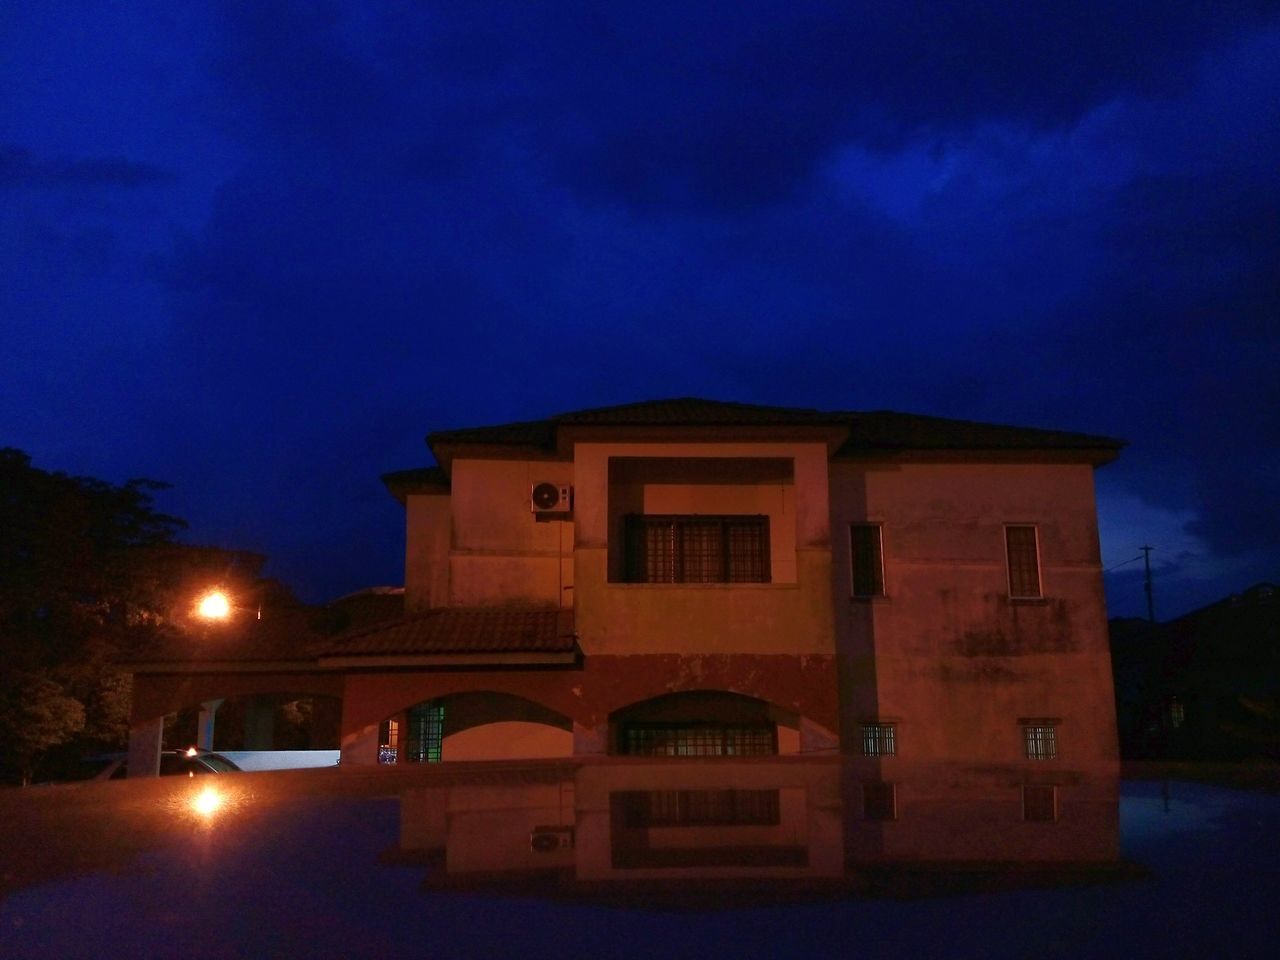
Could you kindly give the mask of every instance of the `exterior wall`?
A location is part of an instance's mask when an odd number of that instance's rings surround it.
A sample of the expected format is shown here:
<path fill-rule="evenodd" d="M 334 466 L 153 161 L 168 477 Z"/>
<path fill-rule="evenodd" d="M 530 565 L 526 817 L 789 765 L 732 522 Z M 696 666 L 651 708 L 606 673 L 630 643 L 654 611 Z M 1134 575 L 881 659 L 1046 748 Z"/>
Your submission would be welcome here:
<path fill-rule="evenodd" d="M 449 554 L 452 536 L 451 497 L 443 494 L 417 495 L 406 497 L 405 609 L 408 613 L 449 605 Z"/>
<path fill-rule="evenodd" d="M 608 655 L 585 658 L 581 668 L 519 671 L 412 671 L 347 673 L 343 699 L 342 746 L 343 764 L 376 764 L 377 738 L 381 722 L 420 702 L 459 693 L 488 692 L 523 697 L 572 721 L 575 754 L 608 753 L 610 715 L 626 707 L 669 693 L 703 690 L 730 691 L 757 698 L 799 717 L 799 737 L 786 736 L 779 746 L 806 753 L 834 750 L 838 716 L 836 660 L 834 656 L 691 656 L 666 655 L 614 657 Z"/>
<path fill-rule="evenodd" d="M 455 606 L 510 605 L 572 606 L 574 522 L 561 520 L 538 522 L 530 509 L 530 490 L 538 482 L 573 484 L 573 465 L 559 462 L 455 459 L 452 468 L 452 540 L 449 558 L 449 604 Z"/>
<path fill-rule="evenodd" d="M 857 721 L 877 717 L 899 723 L 898 754 L 917 761 L 1024 762 L 1019 718 L 1058 719 L 1058 760 L 1036 762 L 1059 767 L 1117 760 L 1113 697 L 1091 466 L 1068 464 L 938 464 L 835 464 L 832 470 L 832 528 L 836 531 L 833 569 L 846 741 L 855 744 Z M 886 597 L 880 600 L 851 599 L 849 524 L 860 521 L 882 522 Z M 1037 525 L 1043 600 L 1010 601 L 1005 556 L 1004 524 Z"/>
<path fill-rule="evenodd" d="M 580 443 L 575 445 L 575 585 L 575 619 L 582 649 L 587 657 L 665 654 L 833 655 L 834 651 L 831 609 L 826 445 L 822 443 Z M 774 556 L 775 570 L 792 581 L 760 584 L 643 584 L 610 582 L 610 539 L 619 537 L 618 513 L 610 503 L 610 460 L 639 458 L 731 459 L 791 462 L 791 485 L 752 483 L 697 489 L 687 485 L 658 485 L 642 491 L 642 506 L 661 506 L 662 512 L 692 505 L 708 513 L 730 513 L 745 508 L 771 514 L 771 544 L 794 544 L 794 558 Z M 625 495 L 631 495 L 629 485 L 618 485 Z"/>
<path fill-rule="evenodd" d="M 547 724 L 516 721 L 501 721 L 476 726 L 445 737 L 442 743 L 442 760 L 489 760 L 568 757 L 573 754 L 573 736 L 571 731 L 559 729 Z"/>

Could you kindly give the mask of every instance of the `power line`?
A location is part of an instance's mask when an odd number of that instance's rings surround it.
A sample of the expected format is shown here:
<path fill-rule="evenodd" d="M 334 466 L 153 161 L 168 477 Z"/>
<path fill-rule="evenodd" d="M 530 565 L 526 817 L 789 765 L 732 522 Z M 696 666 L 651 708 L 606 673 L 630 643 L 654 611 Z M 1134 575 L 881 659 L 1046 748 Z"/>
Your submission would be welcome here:
<path fill-rule="evenodd" d="M 1110 572 L 1131 563 L 1144 559 L 1144 555 L 1141 554 L 1129 560 L 1124 561 L 1104 570 L 1104 572 Z"/>

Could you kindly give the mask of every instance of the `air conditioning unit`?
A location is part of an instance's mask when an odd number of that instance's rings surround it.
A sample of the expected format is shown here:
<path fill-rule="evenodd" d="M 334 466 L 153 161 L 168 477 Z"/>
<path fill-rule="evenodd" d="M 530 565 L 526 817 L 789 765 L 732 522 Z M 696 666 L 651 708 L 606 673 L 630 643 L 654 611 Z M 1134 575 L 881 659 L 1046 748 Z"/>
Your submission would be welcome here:
<path fill-rule="evenodd" d="M 530 848 L 532 852 L 547 853 L 574 848 L 574 826 L 561 826 L 547 825 L 533 827 L 530 836 Z"/>
<path fill-rule="evenodd" d="M 537 482 L 532 487 L 530 497 L 531 509 L 534 514 L 564 514 L 571 512 L 572 502 L 572 486 L 546 482 Z"/>

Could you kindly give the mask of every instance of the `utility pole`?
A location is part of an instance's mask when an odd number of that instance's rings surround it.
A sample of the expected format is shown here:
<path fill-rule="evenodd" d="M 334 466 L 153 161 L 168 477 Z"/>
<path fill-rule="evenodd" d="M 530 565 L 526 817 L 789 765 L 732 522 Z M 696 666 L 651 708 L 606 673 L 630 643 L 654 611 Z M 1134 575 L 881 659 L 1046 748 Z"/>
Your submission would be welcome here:
<path fill-rule="evenodd" d="M 1150 561 L 1150 552 L 1155 548 L 1145 545 L 1139 548 L 1143 553 L 1145 572 L 1144 590 L 1146 595 L 1148 614 L 1148 619 L 1151 623 L 1155 623 L 1152 581 Z"/>

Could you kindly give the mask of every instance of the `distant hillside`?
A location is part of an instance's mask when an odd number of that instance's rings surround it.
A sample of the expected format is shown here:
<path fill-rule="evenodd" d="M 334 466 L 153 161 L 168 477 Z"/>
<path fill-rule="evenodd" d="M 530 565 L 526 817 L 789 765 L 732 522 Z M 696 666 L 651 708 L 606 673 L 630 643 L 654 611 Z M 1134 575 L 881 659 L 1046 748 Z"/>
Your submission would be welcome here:
<path fill-rule="evenodd" d="M 1231 759 L 1261 758 L 1280 759 L 1280 588 L 1264 582 L 1161 625 L 1128 617 L 1109 621 L 1121 749 L 1124 758 Z"/>

